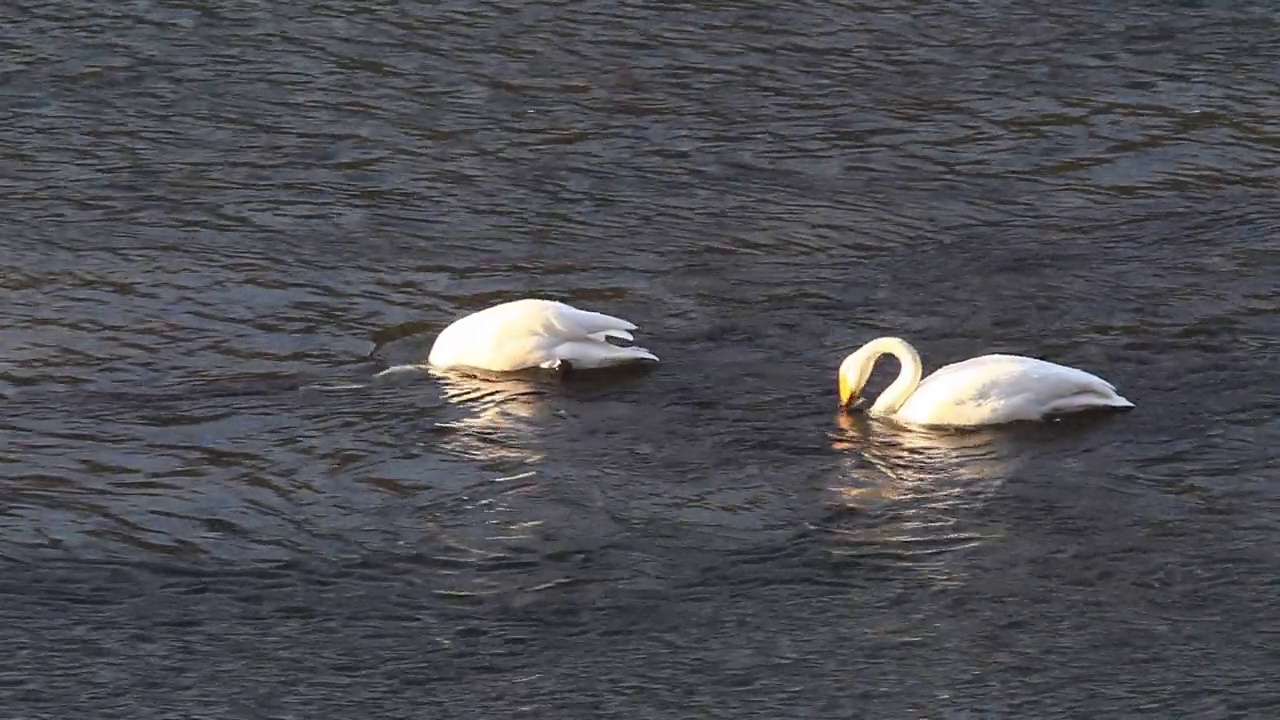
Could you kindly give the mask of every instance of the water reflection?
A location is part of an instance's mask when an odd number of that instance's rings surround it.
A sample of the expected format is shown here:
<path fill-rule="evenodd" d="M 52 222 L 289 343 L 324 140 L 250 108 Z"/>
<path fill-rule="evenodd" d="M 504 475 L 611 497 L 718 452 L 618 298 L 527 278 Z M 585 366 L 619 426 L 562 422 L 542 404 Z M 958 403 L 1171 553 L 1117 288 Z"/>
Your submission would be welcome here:
<path fill-rule="evenodd" d="M 841 413 L 837 421 L 843 432 L 831 443 L 836 450 L 853 451 L 845 462 L 849 483 L 832 489 L 851 504 L 869 505 L 928 496 L 952 498 L 991 491 L 1004 478 L 1008 477 L 1017 461 L 998 453 L 999 434 L 990 430 L 963 431 L 932 431 L 880 423 L 864 416 Z M 876 472 L 866 474 L 867 465 Z"/>
<path fill-rule="evenodd" d="M 533 379 L 521 377 L 493 378 L 456 372 L 429 371 L 430 375 L 440 384 L 443 399 L 463 414 L 458 417 L 440 422 L 438 428 L 447 431 L 442 437 L 442 450 L 488 465 L 515 463 L 533 464 L 545 459 L 546 451 L 539 429 L 544 426 L 540 421 L 549 418 L 553 412 L 546 401 L 546 394 Z"/>
<path fill-rule="evenodd" d="M 938 432 L 904 428 L 841 413 L 837 421 L 842 431 L 835 435 L 832 447 L 846 454 L 829 489 L 828 503 L 832 510 L 852 519 L 833 529 L 839 545 L 837 555 L 929 564 L 933 556 L 978 544 L 990 535 L 990 530 L 976 530 L 971 510 L 991 496 L 1014 471 L 1018 462 L 1000 450 L 999 436 L 991 431 L 961 432 Z"/>
<path fill-rule="evenodd" d="M 443 546 L 443 553 L 467 572 L 451 572 L 454 592 L 486 594 L 500 587 L 514 588 L 561 580 L 554 568 L 542 568 L 539 557 L 562 550 L 562 539 L 575 546 L 575 526 L 583 524 L 590 510 L 569 502 L 564 481 L 546 462 L 562 441 L 564 416 L 551 395 L 564 385 L 557 376 L 543 372 L 496 374 L 477 371 L 418 369 L 400 368 L 377 379 L 382 382 L 426 382 L 436 386 L 447 411 L 435 424 L 434 452 L 454 458 L 452 473 L 470 478 L 439 514 L 434 540 Z M 516 566 L 528 573 L 511 574 Z"/>
<path fill-rule="evenodd" d="M 395 365 L 374 375 L 370 383 L 374 388 L 407 387 L 428 383 L 438 385 L 447 412 L 435 425 L 439 438 L 436 448 L 454 456 L 492 468 L 511 463 L 536 463 L 546 456 L 540 435 L 541 420 L 549 418 L 554 414 L 546 401 L 546 389 L 540 385 L 547 380 L 532 373 L 499 375 L 478 371 L 438 370 L 422 365 Z"/>

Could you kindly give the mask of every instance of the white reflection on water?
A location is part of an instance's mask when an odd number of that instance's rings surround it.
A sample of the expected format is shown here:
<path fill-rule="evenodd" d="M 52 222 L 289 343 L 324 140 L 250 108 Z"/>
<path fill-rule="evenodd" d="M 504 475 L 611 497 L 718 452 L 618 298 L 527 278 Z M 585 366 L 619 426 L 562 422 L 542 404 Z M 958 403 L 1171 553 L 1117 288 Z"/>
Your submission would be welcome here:
<path fill-rule="evenodd" d="M 850 452 L 843 465 L 845 473 L 831 491 L 852 505 L 874 505 L 878 503 L 930 498 L 936 501 L 969 499 L 988 494 L 1013 472 L 1018 462 L 1003 452 L 1000 434 L 990 430 L 966 431 L 929 431 L 902 427 L 871 421 L 863 417 L 841 414 L 838 421 L 843 431 L 833 442 L 834 449 Z"/>
<path fill-rule="evenodd" d="M 545 392 L 534 382 L 522 377 L 491 378 L 452 372 L 430 371 L 440 384 L 443 399 L 462 412 L 460 417 L 440 422 L 437 427 L 451 431 L 442 436 L 441 446 L 445 451 L 483 463 L 537 463 L 545 458 L 545 449 L 539 428 L 544 426 L 539 421 L 550 417 L 552 412 L 545 398 Z"/>
<path fill-rule="evenodd" d="M 487 465 L 496 463 L 508 467 L 513 463 L 534 464 L 546 458 L 541 432 L 547 426 L 541 421 L 552 417 L 553 412 L 546 400 L 546 392 L 535 377 L 516 374 L 499 375 L 475 371 L 438 370 L 422 365 L 396 365 L 375 375 L 370 384 L 379 387 L 414 384 L 427 380 L 438 385 L 449 413 L 435 425 L 441 432 L 434 447 L 451 455 Z"/>
<path fill-rule="evenodd" d="M 838 421 L 843 432 L 837 434 L 832 446 L 846 455 L 829 488 L 829 502 L 835 509 L 852 512 L 853 521 L 832 529 L 839 547 L 833 550 L 838 555 L 918 564 L 938 575 L 938 580 L 956 581 L 955 569 L 942 562 L 944 554 L 976 545 L 991 537 L 991 529 L 979 527 L 974 511 L 1013 475 L 1020 462 L 1010 458 L 999 434 L 994 431 L 936 432 L 908 429 L 842 414 Z"/>

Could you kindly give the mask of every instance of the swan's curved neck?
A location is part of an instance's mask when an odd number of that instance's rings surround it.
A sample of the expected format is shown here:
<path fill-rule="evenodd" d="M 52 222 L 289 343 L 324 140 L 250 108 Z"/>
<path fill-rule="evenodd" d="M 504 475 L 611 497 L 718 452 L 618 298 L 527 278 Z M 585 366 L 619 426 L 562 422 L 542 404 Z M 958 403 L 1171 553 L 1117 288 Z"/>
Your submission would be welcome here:
<path fill-rule="evenodd" d="M 901 368 L 897 378 L 878 397 L 868 412 L 877 415 L 891 415 L 903 406 L 918 387 L 923 374 L 923 369 L 920 357 L 915 348 L 902 339 L 889 337 L 876 340 L 869 344 L 866 349 L 869 363 L 873 365 L 881 355 L 891 354 L 898 360 Z"/>

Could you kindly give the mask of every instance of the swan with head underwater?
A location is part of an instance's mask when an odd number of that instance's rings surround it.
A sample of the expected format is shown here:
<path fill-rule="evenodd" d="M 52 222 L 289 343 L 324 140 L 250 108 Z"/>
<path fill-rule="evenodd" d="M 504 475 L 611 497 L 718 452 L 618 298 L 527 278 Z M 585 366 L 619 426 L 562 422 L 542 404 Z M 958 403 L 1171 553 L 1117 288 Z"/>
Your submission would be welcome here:
<path fill-rule="evenodd" d="M 1021 421 L 1036 421 L 1055 416 L 1105 408 L 1126 409 L 1135 405 L 1118 393 L 1113 385 L 1089 372 L 1034 358 L 1003 354 L 989 354 L 946 365 L 922 380 L 923 369 L 918 352 L 905 339 L 883 336 L 867 343 L 844 359 L 838 371 L 840 406 L 847 411 L 856 404 L 877 360 L 884 354 L 892 354 L 902 366 L 898 377 L 871 405 L 867 414 L 910 425 L 948 427 L 975 427 Z"/>
<path fill-rule="evenodd" d="M 636 325 L 623 319 L 600 313 L 576 308 L 565 303 L 543 299 L 529 298 L 499 304 L 460 318 L 445 328 L 436 339 L 429 354 L 427 364 L 436 369 L 469 368 L 495 372 L 507 372 L 537 368 L 559 370 L 596 369 L 643 362 L 658 362 L 657 356 L 642 347 L 614 345 L 609 338 L 632 342 Z"/>

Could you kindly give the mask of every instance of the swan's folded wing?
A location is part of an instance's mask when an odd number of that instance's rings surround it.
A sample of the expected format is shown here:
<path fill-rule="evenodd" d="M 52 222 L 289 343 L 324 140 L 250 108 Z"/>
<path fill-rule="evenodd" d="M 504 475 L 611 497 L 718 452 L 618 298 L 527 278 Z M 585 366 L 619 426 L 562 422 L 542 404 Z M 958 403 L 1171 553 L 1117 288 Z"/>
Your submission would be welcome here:
<path fill-rule="evenodd" d="M 637 346 L 619 346 L 608 342 L 609 337 L 630 342 L 634 340 L 630 331 L 637 329 L 636 325 L 623 319 L 597 312 L 582 310 L 561 304 L 547 315 L 546 337 L 558 343 L 548 351 L 557 358 L 567 361 L 575 368 L 594 368 L 639 361 L 658 361 L 657 356 L 645 349 Z"/>
<path fill-rule="evenodd" d="M 1037 419 L 1058 409 L 1100 406 L 1123 406 L 1128 402 L 1117 396 L 1109 383 L 1085 371 L 1032 358 L 1003 355 L 989 355 L 956 363 L 940 369 L 923 382 L 904 407 L 908 414 L 921 417 L 933 417 L 940 413 L 956 424 L 983 424 L 1023 419 Z"/>
<path fill-rule="evenodd" d="M 613 337 L 628 340 L 634 339 L 630 332 L 638 328 L 635 324 L 620 318 L 597 312 L 578 309 L 561 303 L 546 317 L 549 323 L 548 334 L 558 336 L 566 340 L 587 339 L 603 341 L 605 337 Z"/>

